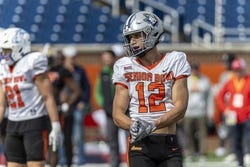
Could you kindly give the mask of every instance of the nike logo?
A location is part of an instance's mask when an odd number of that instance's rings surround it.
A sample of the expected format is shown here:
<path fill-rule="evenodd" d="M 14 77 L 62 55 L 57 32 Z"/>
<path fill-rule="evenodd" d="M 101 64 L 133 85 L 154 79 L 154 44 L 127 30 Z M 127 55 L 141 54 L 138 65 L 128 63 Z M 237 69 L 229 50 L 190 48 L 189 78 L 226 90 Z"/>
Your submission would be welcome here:
<path fill-rule="evenodd" d="M 132 146 L 131 149 L 131 151 L 141 151 L 142 149 L 142 147 L 140 147 Z"/>
<path fill-rule="evenodd" d="M 169 69 L 165 69 L 161 71 L 164 73 L 168 71 L 168 70 Z"/>

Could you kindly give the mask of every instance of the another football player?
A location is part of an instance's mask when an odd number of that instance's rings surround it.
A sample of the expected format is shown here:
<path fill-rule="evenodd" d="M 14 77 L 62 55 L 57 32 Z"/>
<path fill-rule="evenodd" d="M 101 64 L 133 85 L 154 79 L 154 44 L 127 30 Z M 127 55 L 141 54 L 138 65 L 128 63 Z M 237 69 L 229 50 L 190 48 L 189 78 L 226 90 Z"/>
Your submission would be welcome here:
<path fill-rule="evenodd" d="M 45 162 L 46 146 L 47 119 L 49 115 L 52 129 L 49 135 L 49 144 L 52 145 L 54 151 L 56 151 L 61 141 L 61 127 L 59 121 L 57 109 L 53 94 L 51 83 L 46 72 L 48 63 L 46 55 L 39 52 L 31 52 L 31 47 L 30 36 L 24 29 L 12 27 L 7 29 L 0 34 L 1 61 L 0 66 L 0 120 L 4 118 L 4 113 L 7 103 L 9 111 L 8 116 L 7 133 L 5 141 L 5 152 L 7 160 L 7 166 L 12 167 L 34 166 L 39 167 L 43 167 Z"/>

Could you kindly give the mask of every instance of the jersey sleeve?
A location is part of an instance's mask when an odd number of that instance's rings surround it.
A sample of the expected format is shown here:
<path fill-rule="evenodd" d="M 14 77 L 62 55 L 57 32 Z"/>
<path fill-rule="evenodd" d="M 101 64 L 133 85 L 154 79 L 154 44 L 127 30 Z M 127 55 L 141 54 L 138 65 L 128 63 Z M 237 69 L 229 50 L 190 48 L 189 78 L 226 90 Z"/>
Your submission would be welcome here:
<path fill-rule="evenodd" d="M 116 63 L 114 65 L 113 70 L 114 72 L 112 78 L 113 84 L 120 84 L 126 87 L 128 87 L 128 85 L 129 85 L 124 76 L 125 70 L 124 72 L 124 68 L 127 68 L 125 67 L 130 65 L 125 65 L 127 64 L 123 62 L 127 62 L 126 59 L 126 57 L 123 58 L 122 58 L 116 61 Z"/>
<path fill-rule="evenodd" d="M 32 73 L 33 78 L 38 75 L 45 72 L 46 71 L 47 71 L 48 64 L 48 60 L 45 54 L 44 56 L 42 53 L 36 52 L 35 54 L 34 52 L 32 56 L 31 56 L 33 60 L 32 63 L 33 68 Z"/>
<path fill-rule="evenodd" d="M 187 61 L 186 54 L 182 52 L 177 52 L 173 53 L 177 55 L 175 55 L 176 60 L 175 58 L 175 63 L 173 64 L 177 64 L 174 67 L 175 78 L 178 79 L 183 77 L 187 77 L 189 76 L 191 72 L 191 68 L 189 62 Z"/>

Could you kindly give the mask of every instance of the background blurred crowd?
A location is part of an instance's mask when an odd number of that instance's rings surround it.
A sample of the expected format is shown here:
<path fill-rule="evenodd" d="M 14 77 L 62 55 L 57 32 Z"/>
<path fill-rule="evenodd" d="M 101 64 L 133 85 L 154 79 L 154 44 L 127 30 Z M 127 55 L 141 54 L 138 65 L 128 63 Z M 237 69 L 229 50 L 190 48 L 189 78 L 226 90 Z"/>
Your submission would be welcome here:
<path fill-rule="evenodd" d="M 202 62 L 196 61 L 190 61 L 191 67 L 191 75 L 188 79 L 189 97 L 189 101 L 185 118 L 178 123 L 178 129 L 179 143 L 183 150 L 185 161 L 206 161 L 212 155 L 220 157 L 229 162 L 238 161 L 242 163 L 244 158 L 246 164 L 250 164 L 250 152 L 249 143 L 250 139 L 248 134 L 249 126 L 249 118 L 247 117 L 248 107 L 246 102 L 249 99 L 247 86 L 248 82 L 247 65 L 244 59 L 232 53 L 224 53 L 221 60 L 225 68 L 221 74 L 218 83 L 212 84 L 209 78 L 202 71 Z M 54 84 L 54 89 L 58 91 L 60 96 L 56 98 L 60 112 L 61 119 L 64 135 L 64 143 L 63 147 L 59 149 L 58 160 L 58 164 L 62 166 L 76 164 L 80 166 L 90 161 L 89 149 L 85 146 L 94 141 L 84 140 L 88 135 L 85 130 L 89 128 L 85 121 L 89 122 L 90 119 L 95 122 L 98 130 L 97 135 L 102 136 L 96 141 L 101 154 L 111 154 L 102 160 L 108 162 L 114 167 L 125 161 L 124 156 L 126 152 L 126 143 L 127 133 L 115 126 L 112 119 L 110 106 L 113 100 L 113 86 L 110 80 L 113 72 L 113 63 L 118 59 L 125 55 L 123 48 L 119 45 L 115 45 L 109 49 L 103 52 L 100 60 L 101 70 L 97 76 L 94 84 L 90 84 L 87 73 L 82 65 L 78 62 L 76 58 L 78 54 L 75 46 L 69 46 L 57 51 L 55 55 L 50 55 L 49 60 L 49 65 L 50 77 Z M 94 96 L 95 100 L 99 107 L 94 110 L 91 107 L 90 96 Z M 208 148 L 208 143 L 211 142 L 211 138 L 216 138 L 216 143 L 217 147 Z M 5 161 L 3 153 L 4 146 L 2 144 L 0 161 L 3 165 Z M 56 71 L 60 72 L 61 79 L 55 80 L 53 73 Z M 4 138 L 4 122 L 1 127 L 2 141 Z M 65 101 L 74 99 L 69 105 L 65 105 Z M 53 156 L 47 162 L 54 165 L 56 161 L 51 160 Z M 92 89 L 94 94 L 90 94 Z M 242 112 L 246 112 L 245 116 Z"/>

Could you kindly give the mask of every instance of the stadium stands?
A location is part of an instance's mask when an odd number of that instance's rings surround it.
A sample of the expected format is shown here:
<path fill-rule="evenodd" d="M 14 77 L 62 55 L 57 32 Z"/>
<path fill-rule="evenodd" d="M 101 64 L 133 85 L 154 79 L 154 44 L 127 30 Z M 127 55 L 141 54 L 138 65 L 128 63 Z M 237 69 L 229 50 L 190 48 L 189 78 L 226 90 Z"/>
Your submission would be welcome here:
<path fill-rule="evenodd" d="M 19 26 L 25 29 L 31 33 L 33 43 L 37 44 L 46 42 L 67 44 L 68 43 L 114 43 L 121 42 L 122 38 L 121 34 L 122 30 L 122 25 L 127 18 L 127 14 L 122 14 L 118 17 L 111 16 L 111 5 L 95 6 L 92 0 L 35 0 L 18 0 L 14 1 L 4 0 L 0 0 L 0 23 L 1 27 L 6 28 L 10 26 Z M 184 35 L 185 37 L 180 40 L 176 40 L 175 42 L 188 42 L 192 41 L 191 37 L 194 30 L 192 28 L 194 23 L 197 19 L 211 26 L 213 28 L 205 28 L 201 25 L 198 25 L 199 32 L 198 34 L 202 39 L 206 35 L 211 34 L 211 41 L 214 41 L 214 29 L 216 25 L 216 1 L 217 0 L 147 0 L 148 3 L 142 0 L 138 0 L 140 10 L 152 10 L 161 18 L 165 21 L 167 28 L 168 24 L 173 24 L 178 29 L 178 35 Z M 250 22 L 249 20 L 250 12 L 248 8 L 250 1 L 244 0 L 237 0 L 233 1 L 227 0 L 222 0 L 217 2 L 221 2 L 221 20 L 219 20 L 224 31 L 221 36 L 234 41 L 242 41 L 247 40 L 250 36 L 249 30 Z M 167 6 L 178 13 L 178 23 L 173 23 L 173 17 L 168 15 L 171 13 L 155 7 L 155 3 L 159 6 Z M 172 42 L 174 41 L 170 38 L 172 32 L 170 31 L 170 36 L 166 34 L 165 43 Z M 174 30 L 172 26 L 169 30 Z M 232 34 L 230 32 L 238 32 Z"/>

